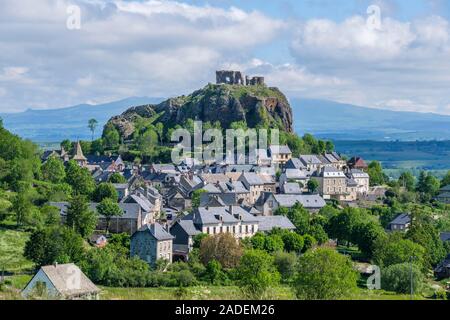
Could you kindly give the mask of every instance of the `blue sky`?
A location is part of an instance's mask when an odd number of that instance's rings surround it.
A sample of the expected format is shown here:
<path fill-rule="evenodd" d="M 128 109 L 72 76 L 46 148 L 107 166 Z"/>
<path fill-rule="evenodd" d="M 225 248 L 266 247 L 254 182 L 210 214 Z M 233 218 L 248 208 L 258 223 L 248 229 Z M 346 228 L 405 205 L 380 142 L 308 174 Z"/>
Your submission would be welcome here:
<path fill-rule="evenodd" d="M 61 107 L 84 103 L 100 103 L 135 96 L 167 97 L 188 93 L 214 80 L 214 72 L 218 69 L 236 69 L 250 75 L 264 75 L 269 85 L 277 86 L 290 97 L 322 99 L 386 109 L 450 114 L 450 3 L 444 0 L 211 0 L 2 0 L 0 39 L 0 112 L 18 112 L 29 108 L 42 109 Z M 80 9 L 80 28 L 72 29 L 67 28 L 67 20 L 74 17 L 66 10 L 74 4 Z M 374 16 L 366 12 L 370 5 L 379 8 L 380 16 L 375 28 L 372 23 Z"/>

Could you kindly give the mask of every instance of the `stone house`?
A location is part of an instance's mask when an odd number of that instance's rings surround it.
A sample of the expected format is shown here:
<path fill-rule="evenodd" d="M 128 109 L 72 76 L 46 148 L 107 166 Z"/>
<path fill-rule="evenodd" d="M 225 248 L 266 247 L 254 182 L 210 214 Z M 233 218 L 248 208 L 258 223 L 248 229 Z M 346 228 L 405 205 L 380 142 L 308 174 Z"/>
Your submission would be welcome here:
<path fill-rule="evenodd" d="M 162 259 L 172 263 L 173 241 L 174 237 L 162 226 L 158 223 L 154 223 L 145 225 L 138 231 L 132 235 L 130 245 L 130 253 L 131 257 L 137 256 L 151 265 L 155 266 L 156 262 Z"/>
<path fill-rule="evenodd" d="M 99 298 L 100 289 L 96 287 L 86 275 L 81 271 L 79 267 L 72 263 L 67 264 L 59 264 L 44 266 L 43 265 L 28 283 L 21 293 L 24 298 L 34 297 L 35 296 L 53 299 L 80 300 L 95 300 Z"/>
<path fill-rule="evenodd" d="M 358 195 L 365 196 L 369 191 L 370 183 L 370 179 L 369 175 L 365 172 L 361 170 L 357 169 L 350 169 L 348 176 L 352 179 L 357 183 L 357 191 Z"/>
<path fill-rule="evenodd" d="M 152 214 L 144 213 L 139 205 L 135 203 L 118 203 L 119 207 L 123 210 L 123 215 L 111 218 L 110 221 L 109 231 L 113 233 L 127 233 L 131 235 L 145 224 L 153 220 Z M 69 204 L 68 202 L 51 202 L 48 204 L 59 209 L 62 222 L 65 223 L 67 215 L 67 211 Z M 96 228 L 98 230 L 105 230 L 108 222 L 104 216 L 99 216 Z M 97 203 L 90 203 L 89 206 L 90 210 L 96 212 Z"/>
<path fill-rule="evenodd" d="M 347 178 L 343 171 L 338 170 L 332 167 L 323 167 L 321 171 L 317 173 L 313 176 L 319 183 L 319 192 L 321 196 L 325 199 L 331 199 L 344 200 L 349 194 L 347 187 Z"/>
<path fill-rule="evenodd" d="M 297 203 L 301 204 L 304 208 L 313 213 L 318 211 L 327 204 L 322 197 L 316 194 L 275 194 L 268 192 L 263 193 L 255 204 L 255 208 L 260 211 L 263 216 L 272 216 L 279 207 L 291 208 Z"/>
<path fill-rule="evenodd" d="M 275 165 L 279 165 L 284 166 L 292 157 L 292 153 L 290 149 L 287 145 L 271 145 L 269 148 L 269 153 L 273 164 Z"/>
<path fill-rule="evenodd" d="M 407 232 L 411 224 L 411 217 L 409 213 L 403 213 L 399 215 L 396 218 L 390 222 L 387 229 L 392 232 L 396 231 L 403 232 Z"/>
<path fill-rule="evenodd" d="M 242 173 L 238 180 L 242 182 L 246 189 L 248 189 L 250 193 L 249 198 L 249 204 L 254 204 L 261 194 L 266 191 L 266 188 L 270 188 L 267 185 L 268 181 L 262 178 L 262 176 L 255 173 Z"/>

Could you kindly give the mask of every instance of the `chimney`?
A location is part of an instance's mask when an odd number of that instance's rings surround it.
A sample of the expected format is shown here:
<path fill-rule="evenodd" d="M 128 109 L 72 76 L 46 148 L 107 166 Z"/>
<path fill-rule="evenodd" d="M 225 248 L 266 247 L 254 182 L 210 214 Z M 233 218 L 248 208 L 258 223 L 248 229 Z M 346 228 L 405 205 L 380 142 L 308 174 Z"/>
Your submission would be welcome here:
<path fill-rule="evenodd" d="M 229 212 L 232 216 L 233 212 L 233 206 L 231 205 L 229 205 Z"/>

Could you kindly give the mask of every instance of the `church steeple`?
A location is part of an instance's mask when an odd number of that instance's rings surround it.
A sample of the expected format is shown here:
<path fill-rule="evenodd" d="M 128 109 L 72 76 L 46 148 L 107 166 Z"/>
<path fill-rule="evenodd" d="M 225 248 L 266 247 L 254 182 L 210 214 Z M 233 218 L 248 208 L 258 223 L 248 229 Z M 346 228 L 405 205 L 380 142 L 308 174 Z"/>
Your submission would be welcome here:
<path fill-rule="evenodd" d="M 87 164 L 87 159 L 84 155 L 81 146 L 80 141 L 77 141 L 75 155 L 73 156 L 73 160 L 75 160 L 81 167 L 85 167 Z"/>

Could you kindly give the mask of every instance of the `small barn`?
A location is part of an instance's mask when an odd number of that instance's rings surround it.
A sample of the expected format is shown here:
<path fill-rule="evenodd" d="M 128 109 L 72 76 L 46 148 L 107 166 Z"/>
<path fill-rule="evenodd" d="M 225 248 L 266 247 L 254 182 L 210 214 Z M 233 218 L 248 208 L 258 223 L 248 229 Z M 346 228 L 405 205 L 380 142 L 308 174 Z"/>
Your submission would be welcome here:
<path fill-rule="evenodd" d="M 25 298 L 40 297 L 50 299 L 83 300 L 95 300 L 99 298 L 100 289 L 96 287 L 88 277 L 81 271 L 79 267 L 72 263 L 67 264 L 55 264 L 41 267 L 39 270 L 22 291 L 22 296 Z"/>

